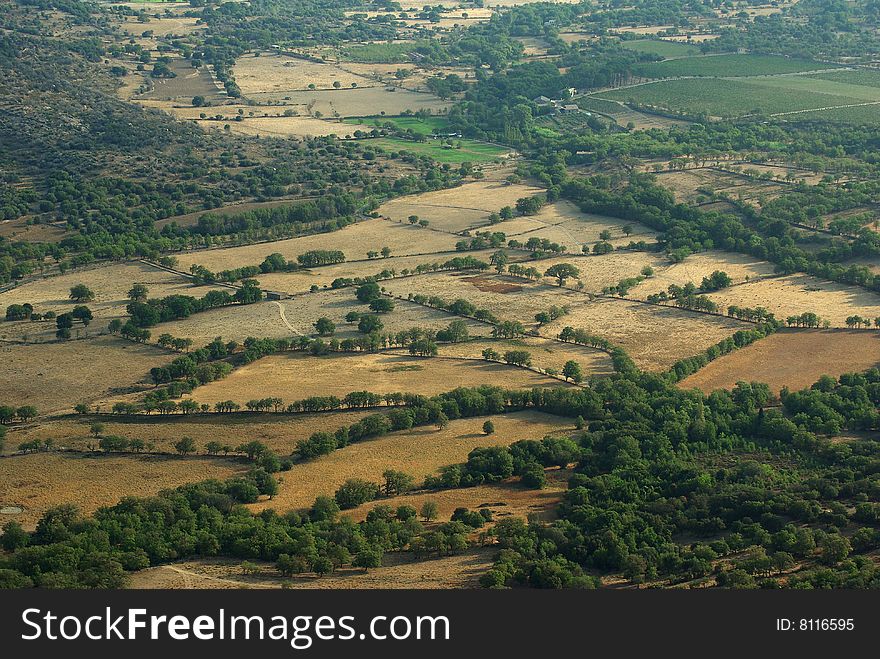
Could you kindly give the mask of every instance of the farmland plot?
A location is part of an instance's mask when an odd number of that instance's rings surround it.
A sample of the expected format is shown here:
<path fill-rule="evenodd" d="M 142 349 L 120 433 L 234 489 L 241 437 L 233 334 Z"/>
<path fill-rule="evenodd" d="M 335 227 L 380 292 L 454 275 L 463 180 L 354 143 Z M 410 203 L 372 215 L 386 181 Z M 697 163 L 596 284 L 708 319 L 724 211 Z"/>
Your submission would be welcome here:
<path fill-rule="evenodd" d="M 113 505 L 126 496 L 153 496 L 161 490 L 213 478 L 224 479 L 246 471 L 249 465 L 226 459 L 202 457 L 181 458 L 155 455 L 125 456 L 86 454 L 38 453 L 0 459 L 0 505 L 14 505 L 23 508 L 23 513 L 7 516 L 32 530 L 39 519 L 50 508 L 73 501 L 84 514 L 92 513 L 100 507 Z"/>
<path fill-rule="evenodd" d="M 450 421 L 447 428 L 439 430 L 434 426 L 417 427 L 410 430 L 394 432 L 378 438 L 359 442 L 306 462 L 295 464 L 291 470 L 281 475 L 282 479 L 278 494 L 271 500 L 251 505 L 255 509 L 275 508 L 281 510 L 305 508 L 311 506 L 317 496 L 330 495 L 349 478 L 357 478 L 374 482 L 382 482 L 382 473 L 389 468 L 412 475 L 418 484 L 442 466 L 466 461 L 469 452 L 475 448 L 491 446 L 507 446 L 517 441 L 527 439 L 540 439 L 549 434 L 566 434 L 574 429 L 573 420 L 537 412 L 526 411 L 488 417 L 475 417 Z M 495 433 L 487 435 L 482 432 L 482 426 L 489 418 L 495 426 Z"/>
<path fill-rule="evenodd" d="M 791 275 L 783 277 L 755 281 L 719 291 L 709 296 L 722 307 L 733 305 L 753 308 L 762 305 L 782 320 L 789 316 L 812 312 L 829 321 L 832 327 L 845 327 L 846 317 L 858 315 L 872 319 L 880 316 L 880 296 L 861 288 L 822 280 L 806 275 Z"/>
<path fill-rule="evenodd" d="M 205 442 L 215 441 L 235 448 L 246 441 L 258 440 L 280 455 L 288 455 L 295 450 L 297 442 L 318 431 L 334 432 L 337 428 L 354 423 L 371 412 L 365 411 L 341 411 L 330 414 L 324 413 L 307 414 L 243 413 L 235 414 L 141 415 L 129 417 L 101 416 L 104 427 L 103 434 L 120 436 L 129 439 L 140 439 L 157 451 L 174 452 L 174 444 L 186 435 L 196 440 L 198 452 L 205 452 Z M 63 417 L 41 421 L 15 430 L 15 443 L 52 439 L 55 446 L 84 450 L 95 443 L 95 437 L 89 432 L 94 416 L 81 417 Z"/>
<path fill-rule="evenodd" d="M 353 261 L 308 269 L 303 269 L 287 273 L 271 273 L 259 275 L 259 280 L 265 289 L 290 293 L 305 293 L 313 284 L 326 289 L 336 278 L 351 278 L 375 276 L 385 270 L 392 271 L 399 275 L 405 270 L 414 270 L 417 266 L 435 263 L 442 263 L 454 258 L 465 256 L 489 263 L 490 257 L 497 250 L 478 250 L 465 253 L 455 251 L 441 252 L 416 256 L 391 256 L 387 258 Z"/>
<path fill-rule="evenodd" d="M 254 94 L 277 93 L 318 89 L 350 88 L 354 85 L 361 88 L 375 86 L 380 84 L 367 77 L 346 71 L 332 64 L 322 63 L 276 54 L 261 54 L 260 56 L 246 55 L 237 59 L 233 71 L 236 81 L 246 98 Z"/>
<path fill-rule="evenodd" d="M 324 90 L 252 92 L 247 97 L 258 102 L 267 103 L 283 101 L 287 105 L 297 110 L 299 114 L 328 117 L 372 116 L 381 114 L 398 115 L 406 111 L 428 110 L 435 113 L 442 112 L 449 108 L 452 102 L 442 100 L 432 94 L 422 93 L 390 87 L 372 87 Z"/>
<path fill-rule="evenodd" d="M 243 341 L 246 337 L 273 338 L 285 338 L 316 333 L 313 324 L 319 317 L 327 317 L 337 325 L 337 338 L 348 338 L 364 335 L 357 332 L 357 324 L 347 324 L 344 317 L 350 312 L 369 313 L 368 307 L 357 301 L 352 288 L 301 295 L 293 299 L 277 301 L 265 301 L 255 304 L 214 309 L 194 315 L 186 319 L 159 324 L 153 330 L 155 336 L 167 332 L 176 337 L 192 339 L 196 345 L 204 345 L 219 335 L 226 340 Z M 454 318 L 448 314 L 401 300 L 393 312 L 382 315 L 383 332 L 393 333 L 417 327 L 425 329 L 443 329 Z M 485 325 L 473 321 L 471 329 L 474 334 L 487 333 Z"/>
<path fill-rule="evenodd" d="M 531 185 L 511 184 L 495 181 L 476 181 L 453 188 L 397 198 L 383 204 L 379 209 L 379 213 L 393 220 L 405 222 L 410 215 L 416 215 L 421 219 L 429 219 L 431 226 L 446 231 L 458 232 L 476 228 L 496 230 L 488 227 L 488 217 L 490 213 L 497 212 L 504 206 L 513 206 L 518 199 L 542 193 L 543 189 Z"/>
<path fill-rule="evenodd" d="M 93 312 L 94 320 L 86 331 L 96 333 L 105 331 L 107 320 L 127 317 L 125 307 L 130 301 L 126 295 L 135 283 L 147 286 L 150 297 L 161 297 L 178 294 L 199 297 L 218 287 L 212 286 L 194 286 L 189 278 L 138 262 L 129 262 L 80 270 L 46 278 L 34 280 L 0 294 L 0 308 L 5 309 L 8 305 L 30 303 L 38 314 L 53 311 L 57 314 L 69 312 L 78 304 L 69 299 L 70 290 L 74 285 L 85 284 L 94 294 L 96 299 L 84 303 Z M 0 322 L 0 338 L 19 338 L 26 334 L 30 340 L 54 340 L 55 322 Z M 81 329 L 77 323 L 75 329 Z"/>
<path fill-rule="evenodd" d="M 774 275 L 774 265 L 747 255 L 717 251 L 709 251 L 690 255 L 683 262 L 671 264 L 664 259 L 662 264 L 655 267 L 655 274 L 631 290 L 629 296 L 643 299 L 652 294 L 667 290 L 673 284 L 681 286 L 691 282 L 699 286 L 704 278 L 716 271 L 725 271 L 736 285 L 752 279 Z"/>
<path fill-rule="evenodd" d="M 519 217 L 494 225 L 491 230 L 504 232 L 509 239 L 513 238 L 523 243 L 534 237 L 549 240 L 565 246 L 568 251 L 580 252 L 583 245 L 598 242 L 603 231 L 609 231 L 613 237 L 612 244 L 618 239 L 624 243 L 641 240 L 652 241 L 656 233 L 647 227 L 615 218 L 606 217 L 584 213 L 574 204 L 564 200 L 545 205 L 537 214 Z M 633 231 L 628 238 L 621 228 L 628 225 Z"/>
<path fill-rule="evenodd" d="M 739 350 L 719 358 L 679 383 L 681 388 L 697 388 L 707 393 L 720 388 L 732 388 L 739 381 L 768 383 L 774 393 L 785 386 L 793 390 L 809 387 L 823 375 L 838 377 L 844 373 L 861 371 L 880 366 L 880 333 L 858 330 L 783 330 Z"/>
<path fill-rule="evenodd" d="M 487 274 L 475 276 L 458 273 L 440 273 L 408 279 L 392 280 L 382 283 L 390 293 L 405 298 L 409 293 L 443 297 L 448 303 L 460 298 L 470 302 L 478 308 L 486 308 L 502 320 L 517 320 L 527 325 L 534 324 L 534 313 L 547 309 L 551 306 L 561 306 L 582 301 L 584 296 L 568 289 L 533 283 L 510 277 Z"/>
<path fill-rule="evenodd" d="M 664 370 L 681 358 L 693 356 L 738 330 L 752 326 L 731 319 L 681 311 L 675 308 L 644 304 L 620 299 L 599 299 L 592 302 L 572 306 L 570 313 L 542 328 L 541 333 L 547 336 L 557 335 L 563 327 L 568 326 L 602 336 L 625 349 L 640 368 L 651 371 Z"/>
<path fill-rule="evenodd" d="M 149 385 L 148 369 L 168 363 L 173 356 L 152 346 L 133 343 L 112 337 L 104 337 L 47 344 L 0 346 L 0 390 L 3 394 L 4 404 L 35 405 L 40 413 L 69 412 L 79 402 L 90 402 L 110 393 L 141 389 Z"/>
<path fill-rule="evenodd" d="M 188 271 L 192 264 L 199 264 L 214 272 L 249 265 L 258 265 L 270 254 L 279 253 L 289 260 L 296 260 L 297 256 L 311 250 L 332 249 L 342 251 L 348 259 L 363 259 L 370 250 L 378 252 L 385 246 L 390 247 L 392 255 L 410 255 L 454 251 L 458 237 L 405 224 L 390 223 L 382 219 L 370 219 L 353 224 L 333 232 L 304 236 L 265 243 L 190 252 L 178 255 L 179 269 Z"/>
<path fill-rule="evenodd" d="M 558 380 L 521 368 L 473 360 L 417 358 L 406 355 L 377 353 L 340 356 L 316 357 L 288 354 L 270 356 L 238 369 L 226 378 L 195 389 L 191 397 L 200 403 L 212 403 L 222 400 L 232 400 L 242 403 L 254 398 L 280 397 L 289 402 L 313 396 L 343 396 L 353 391 L 369 390 L 375 393 L 404 392 L 433 395 L 461 387 L 493 384 L 513 389 L 537 386 L 567 386 Z"/>

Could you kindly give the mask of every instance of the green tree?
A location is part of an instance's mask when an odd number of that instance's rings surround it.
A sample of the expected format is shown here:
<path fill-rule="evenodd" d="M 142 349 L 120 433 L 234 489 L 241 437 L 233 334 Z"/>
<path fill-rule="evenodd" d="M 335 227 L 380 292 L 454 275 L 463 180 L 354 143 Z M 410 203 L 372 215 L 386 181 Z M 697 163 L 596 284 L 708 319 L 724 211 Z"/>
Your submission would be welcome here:
<path fill-rule="evenodd" d="M 314 324 L 315 329 L 320 336 L 332 336 L 335 332 L 336 326 L 328 317 L 320 317 Z"/>
<path fill-rule="evenodd" d="M 83 284 L 77 284 L 70 289 L 69 299 L 70 299 L 76 302 L 86 302 L 93 301 L 95 296 L 94 292 L 85 285 Z"/>
<path fill-rule="evenodd" d="M 483 424 L 482 429 L 484 434 L 489 435 L 494 434 L 495 430 L 494 423 L 490 420 L 486 420 Z"/>
<path fill-rule="evenodd" d="M 185 456 L 196 451 L 196 443 L 192 437 L 185 436 L 178 441 L 174 445 L 175 450 L 180 454 Z"/>
<path fill-rule="evenodd" d="M 580 270 L 572 264 L 568 263 L 559 263 L 552 266 L 545 271 L 544 276 L 552 277 L 556 278 L 560 287 L 562 287 L 568 279 L 578 279 L 580 275 Z"/>
<path fill-rule="evenodd" d="M 438 504 L 432 500 L 427 500 L 421 505 L 420 514 L 424 521 L 428 522 L 436 519 L 439 511 Z"/>
<path fill-rule="evenodd" d="M 576 383 L 580 383 L 583 379 L 583 375 L 581 367 L 578 363 L 573 360 L 569 360 L 564 364 L 562 373 L 564 377 Z"/>

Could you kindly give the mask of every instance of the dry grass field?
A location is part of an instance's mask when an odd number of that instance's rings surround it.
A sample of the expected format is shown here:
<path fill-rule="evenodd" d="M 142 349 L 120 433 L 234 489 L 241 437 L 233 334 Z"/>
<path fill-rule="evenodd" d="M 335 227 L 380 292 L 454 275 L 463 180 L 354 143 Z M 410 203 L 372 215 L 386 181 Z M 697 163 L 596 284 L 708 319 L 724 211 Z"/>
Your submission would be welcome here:
<path fill-rule="evenodd" d="M 710 275 L 716 270 L 726 272 L 735 284 L 774 275 L 774 265 L 747 255 L 711 250 L 690 255 L 682 262 L 673 264 L 664 258 L 657 257 L 659 264 L 654 266 L 655 274 L 632 289 L 629 293 L 630 297 L 645 298 L 649 295 L 667 290 L 673 284 L 682 286 L 692 281 L 698 287 L 703 278 Z"/>
<path fill-rule="evenodd" d="M 332 64 L 314 62 L 278 54 L 262 54 L 258 56 L 248 54 L 237 59 L 233 70 L 233 74 L 245 97 L 262 93 L 278 93 L 294 91 L 308 91 L 313 84 L 317 89 L 334 89 L 334 83 L 338 83 L 343 88 L 350 88 L 353 84 L 360 88 L 375 86 L 379 83 L 369 78 L 343 70 Z"/>
<path fill-rule="evenodd" d="M 652 267 L 657 273 L 669 262 L 663 257 L 652 252 L 622 251 L 600 256 L 564 256 L 547 258 L 532 264 L 543 273 L 551 266 L 560 263 L 570 263 L 580 270 L 579 281 L 584 284 L 583 290 L 587 292 L 600 293 L 607 287 L 617 284 L 621 279 L 638 277 L 644 267 Z M 555 286 L 556 279 L 544 278 L 542 284 Z M 568 287 L 577 281 L 569 280 Z"/>
<path fill-rule="evenodd" d="M 126 496 L 148 496 L 157 494 L 160 490 L 212 478 L 224 479 L 247 470 L 247 465 L 229 459 L 198 457 L 181 458 L 158 456 L 124 456 L 66 453 L 38 453 L 0 459 L 0 504 L 23 507 L 23 512 L 15 515 L 2 515 L 32 529 L 42 514 L 49 508 L 65 503 L 72 503 L 85 513 L 91 513 L 103 506 L 113 505 Z"/>
<path fill-rule="evenodd" d="M 392 256 L 385 258 L 347 262 L 291 272 L 260 274 L 259 280 L 265 289 L 293 294 L 306 292 L 314 285 L 324 288 L 329 287 L 334 280 L 342 277 L 351 278 L 375 276 L 385 270 L 393 271 L 398 275 L 405 270 L 414 270 L 417 266 L 435 263 L 442 263 L 454 258 L 463 256 L 462 252 L 451 251 L 415 256 Z M 491 256 L 496 250 L 467 251 L 466 255 L 488 263 Z"/>
<path fill-rule="evenodd" d="M 271 499 L 250 505 L 250 509 L 259 510 L 272 508 L 283 511 L 310 507 L 317 496 L 333 494 L 349 477 L 381 483 L 383 472 L 388 469 L 402 471 L 414 477 L 417 485 L 442 466 L 466 461 L 468 453 L 477 447 L 506 446 L 523 439 L 540 439 L 548 434 L 560 434 L 574 429 L 573 421 L 537 412 L 518 412 L 510 414 L 490 417 L 497 429 L 493 435 L 484 435 L 482 425 L 489 417 L 477 417 L 451 421 L 446 429 L 440 430 L 432 426 L 397 432 L 375 439 L 355 443 L 325 456 L 294 465 L 290 470 L 279 475 L 280 484 L 278 494 Z M 399 502 L 396 497 L 391 503 Z"/>
<path fill-rule="evenodd" d="M 217 441 L 234 447 L 252 440 L 260 441 L 280 455 L 289 455 L 294 451 L 297 442 L 318 431 L 333 431 L 344 425 L 350 425 L 372 412 L 364 411 L 338 411 L 331 413 L 295 414 L 253 413 L 161 416 L 157 415 L 120 418 L 105 415 L 100 419 L 104 426 L 103 435 L 116 435 L 131 439 L 140 439 L 157 451 L 174 452 L 173 444 L 185 436 L 194 437 L 199 452 L 203 452 L 206 441 Z M 65 416 L 46 420 L 13 429 L 7 437 L 7 452 L 12 453 L 18 444 L 29 441 L 51 439 L 56 447 L 85 450 L 96 442 L 89 430 L 94 418 Z"/>
<path fill-rule="evenodd" d="M 789 316 L 809 312 L 817 313 L 821 318 L 830 321 L 832 327 L 845 327 L 845 319 L 853 314 L 873 319 L 880 316 L 880 296 L 862 288 L 825 281 L 806 275 L 792 275 L 783 277 L 759 280 L 719 291 L 709 296 L 722 307 L 733 305 L 749 307 L 763 306 L 775 314 L 777 318 L 783 320 Z"/>
<path fill-rule="evenodd" d="M 583 213 L 573 203 L 563 200 L 546 205 L 535 215 L 519 217 L 493 225 L 492 230 L 504 232 L 508 239 L 514 238 L 524 243 L 530 238 L 535 237 L 549 240 L 565 246 L 568 251 L 579 253 L 585 243 L 591 245 L 600 240 L 600 233 L 606 230 L 610 231 L 612 236 L 611 244 L 626 244 L 632 241 L 644 240 L 653 243 L 656 233 L 644 226 L 634 223 L 628 223 L 622 220 Z M 632 229 L 632 233 L 628 238 L 621 228 L 628 224 Z"/>
<path fill-rule="evenodd" d="M 204 66 L 198 69 L 192 68 L 188 61 L 180 60 L 172 60 L 168 66 L 177 76 L 173 78 L 149 78 L 153 88 L 142 96 L 142 98 L 156 100 L 190 99 L 196 95 L 200 95 L 213 102 L 217 100 L 226 98 L 226 93 L 215 82 L 209 70 Z"/>
<path fill-rule="evenodd" d="M 148 286 L 150 297 L 161 297 L 178 294 L 200 297 L 216 287 L 208 286 L 193 286 L 190 279 L 140 262 L 129 262 L 85 269 L 31 281 L 0 294 L 0 309 L 4 310 L 8 305 L 30 303 L 38 314 L 53 311 L 57 314 L 68 312 L 77 304 L 69 299 L 70 289 L 77 284 L 84 284 L 94 292 L 95 300 L 85 303 L 93 313 L 94 319 L 87 331 L 92 334 L 106 330 L 106 324 L 110 319 L 127 317 L 125 308 L 129 301 L 126 294 L 136 282 Z M 0 339 L 20 338 L 26 334 L 31 341 L 54 339 L 55 322 L 8 322 L 0 320 Z"/>
<path fill-rule="evenodd" d="M 760 181 L 708 168 L 669 172 L 662 172 L 657 175 L 658 183 L 672 190 L 678 202 L 696 202 L 707 196 L 707 192 L 711 191 L 752 202 L 761 197 L 771 199 L 779 194 L 784 188 L 784 183 L 769 181 Z"/>
<path fill-rule="evenodd" d="M 409 293 L 431 296 L 437 295 L 450 302 L 460 298 L 467 300 L 480 308 L 486 308 L 503 320 L 517 320 L 527 325 L 535 325 L 534 316 L 536 312 L 546 310 L 551 306 L 575 305 L 584 301 L 584 296 L 569 289 L 536 283 L 531 283 L 520 279 L 488 273 L 477 276 L 461 273 L 440 273 L 383 282 L 386 289 L 394 295 L 406 298 Z"/>
<path fill-rule="evenodd" d="M 696 354 L 735 332 L 751 326 L 732 319 L 687 312 L 671 307 L 651 305 L 626 300 L 600 298 L 588 303 L 573 306 L 569 314 L 545 326 L 541 330 L 544 335 L 556 335 L 565 325 L 600 335 L 625 349 L 640 368 L 653 371 L 666 369 L 679 359 Z"/>
<path fill-rule="evenodd" d="M 191 397 L 200 403 L 212 403 L 223 400 L 233 400 L 242 404 L 253 398 L 280 397 L 288 402 L 314 396 L 336 395 L 341 397 L 351 392 L 365 390 L 380 394 L 392 392 L 405 392 L 428 395 L 449 391 L 455 388 L 491 384 L 513 389 L 540 386 L 565 386 L 561 381 L 524 369 L 500 364 L 469 360 L 420 358 L 396 354 L 359 354 L 344 356 L 312 357 L 291 353 L 266 357 L 236 370 L 226 378 L 194 389 Z"/>
<path fill-rule="evenodd" d="M 226 560 L 195 560 L 154 567 L 133 574 L 130 587 L 136 589 L 249 589 L 258 588 L 333 589 L 414 589 L 479 588 L 479 577 L 491 567 L 495 551 L 489 547 L 471 549 L 454 555 L 416 561 L 408 554 L 387 554 L 383 560 L 383 566 L 366 572 L 358 568 L 344 568 L 319 578 L 311 574 L 282 578 L 272 563 L 257 563 L 257 573 L 244 575 L 239 563 Z"/>
<path fill-rule="evenodd" d="M 151 367 L 163 365 L 173 357 L 165 351 L 149 345 L 144 345 L 109 336 L 95 338 L 46 344 L 16 345 L 1 345 L 0 350 L 0 398 L 4 403 L 17 406 L 35 405 L 41 415 L 56 412 L 70 412 L 75 404 L 82 402 L 91 402 L 106 396 L 139 389 L 149 381 L 148 375 Z"/>
<path fill-rule="evenodd" d="M 860 371 L 880 366 L 880 332 L 861 330 L 799 330 L 779 332 L 742 349 L 715 360 L 699 371 L 679 383 L 681 388 L 697 388 L 707 393 L 715 389 L 732 387 L 739 381 L 752 381 L 765 382 L 777 393 L 784 385 L 794 390 L 808 387 L 825 374 L 836 377 L 843 373 Z"/>
<path fill-rule="evenodd" d="M 315 333 L 313 323 L 322 316 L 330 318 L 337 326 L 336 337 L 341 338 L 364 336 L 357 331 L 357 324 L 347 324 L 344 317 L 349 311 L 368 312 L 368 307 L 358 302 L 352 289 L 322 291 L 280 301 L 266 301 L 256 304 L 215 309 L 197 314 L 185 319 L 160 324 L 151 329 L 155 337 L 166 331 L 176 337 L 191 338 L 197 346 L 210 342 L 214 337 L 220 336 L 227 340 L 241 341 L 250 336 L 262 338 L 281 338 Z M 455 317 L 447 313 L 400 300 L 392 313 L 382 315 L 383 332 L 392 333 L 416 327 L 435 330 L 447 327 Z M 491 330 L 485 324 L 468 321 L 471 334 L 486 335 Z"/>
<path fill-rule="evenodd" d="M 379 213 L 395 221 L 406 221 L 411 214 L 430 221 L 431 226 L 446 231 L 458 232 L 476 228 L 496 230 L 488 226 L 488 217 L 490 213 L 499 211 L 503 206 L 514 206 L 518 199 L 535 195 L 540 193 L 544 190 L 535 186 L 487 180 L 465 183 L 459 187 L 403 197 L 387 202 L 378 209 Z"/>
<path fill-rule="evenodd" d="M 254 92 L 248 95 L 249 99 L 262 103 L 284 102 L 287 107 L 297 110 L 298 114 L 328 117 L 338 117 L 375 116 L 383 113 L 390 116 L 396 116 L 407 110 L 416 111 L 423 109 L 436 113 L 442 113 L 450 107 L 451 102 L 442 100 L 432 94 L 416 92 L 392 87 L 379 86 L 323 90 Z"/>
<path fill-rule="evenodd" d="M 229 124 L 231 132 L 247 135 L 253 135 L 285 138 L 293 136 L 302 137 L 320 137 L 332 135 L 345 138 L 353 133 L 352 127 L 346 124 L 328 121 L 307 116 L 298 116 L 290 117 L 282 116 L 280 117 L 260 117 L 246 118 L 242 121 L 234 121 Z M 211 121 L 200 121 L 199 125 L 206 129 L 222 130 L 225 124 L 221 122 Z"/>
<path fill-rule="evenodd" d="M 611 360 L 606 353 L 588 347 L 562 343 L 543 338 L 527 337 L 521 339 L 507 340 L 481 340 L 452 344 L 444 344 L 439 347 L 439 354 L 443 356 L 474 358 L 480 358 L 483 350 L 490 348 L 502 355 L 509 350 L 525 350 L 531 353 L 533 366 L 543 369 L 551 368 L 561 371 L 566 361 L 573 360 L 580 364 L 585 376 L 594 375 L 606 375 L 613 372 Z"/>
<path fill-rule="evenodd" d="M 188 271 L 192 264 L 200 264 L 213 271 L 217 271 L 249 265 L 259 265 L 270 253 L 280 253 L 289 260 L 295 260 L 297 256 L 311 250 L 320 249 L 336 249 L 344 252 L 348 259 L 365 259 L 368 251 L 379 251 L 387 245 L 394 255 L 407 255 L 454 251 L 458 237 L 407 225 L 393 223 L 380 219 L 369 219 L 346 227 L 330 234 L 317 234 L 266 243 L 219 249 L 204 250 L 178 255 L 179 269 Z"/>

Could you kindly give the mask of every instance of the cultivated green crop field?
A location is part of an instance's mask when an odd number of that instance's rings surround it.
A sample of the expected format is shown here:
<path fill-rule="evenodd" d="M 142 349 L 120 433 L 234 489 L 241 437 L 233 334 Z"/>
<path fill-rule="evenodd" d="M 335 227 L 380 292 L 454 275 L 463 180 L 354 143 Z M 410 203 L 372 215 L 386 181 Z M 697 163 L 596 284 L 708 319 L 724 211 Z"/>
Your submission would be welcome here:
<path fill-rule="evenodd" d="M 809 111 L 785 117 L 788 121 L 807 120 L 825 120 L 858 125 L 875 125 L 880 123 L 880 104 L 874 104 L 828 110 Z"/>
<path fill-rule="evenodd" d="M 621 112 L 623 109 L 619 104 L 612 101 L 594 97 L 586 97 L 577 99 L 577 104 L 584 110 L 608 114 L 613 114 Z"/>
<path fill-rule="evenodd" d="M 708 77 L 731 77 L 782 74 L 835 68 L 835 65 L 815 61 L 772 56 L 754 55 L 720 55 L 710 56 L 690 57 L 646 64 L 638 68 L 638 72 L 643 76 L 660 78 L 689 76 Z"/>
<path fill-rule="evenodd" d="M 856 99 L 856 102 L 863 101 L 875 101 L 880 100 L 880 87 L 874 87 L 822 79 L 812 78 L 804 76 L 776 76 L 778 77 L 749 79 L 749 83 L 760 85 L 771 88 L 777 88 L 795 91 L 802 91 Z"/>
<path fill-rule="evenodd" d="M 624 47 L 638 52 L 645 53 L 654 54 L 664 58 L 696 56 L 700 54 L 700 49 L 694 46 L 677 42 L 649 39 L 640 39 L 638 40 L 629 40 L 621 41 L 620 45 Z"/>
<path fill-rule="evenodd" d="M 412 130 L 415 134 L 431 135 L 434 131 L 443 132 L 449 128 L 449 121 L 442 117 L 429 117 L 422 119 L 416 117 L 400 116 L 394 117 L 381 116 L 377 117 L 358 117 L 345 119 L 344 123 L 363 126 L 365 130 L 384 125 L 390 123 L 399 129 L 406 130 Z"/>
<path fill-rule="evenodd" d="M 809 78 L 826 80 L 841 83 L 872 87 L 880 87 L 880 71 L 876 71 L 863 69 L 857 70 L 842 70 L 808 75 Z"/>
<path fill-rule="evenodd" d="M 381 147 L 387 151 L 409 151 L 421 155 L 428 156 L 441 163 L 458 164 L 465 162 L 487 162 L 500 157 L 510 152 L 510 150 L 502 147 L 468 140 L 454 140 L 455 144 L 462 143 L 461 148 L 446 148 L 439 140 L 426 142 L 414 142 L 390 137 L 388 138 L 373 138 L 363 141 L 364 145 L 369 144 Z"/>
<path fill-rule="evenodd" d="M 769 114 L 856 104 L 866 102 L 863 98 L 810 91 L 805 89 L 787 88 L 778 83 L 784 78 L 775 78 L 771 80 L 751 80 L 747 82 L 738 80 L 698 79 L 671 80 L 601 93 L 603 97 L 643 106 L 651 106 L 682 114 L 693 115 L 705 114 L 720 117 L 734 117 L 758 113 Z"/>

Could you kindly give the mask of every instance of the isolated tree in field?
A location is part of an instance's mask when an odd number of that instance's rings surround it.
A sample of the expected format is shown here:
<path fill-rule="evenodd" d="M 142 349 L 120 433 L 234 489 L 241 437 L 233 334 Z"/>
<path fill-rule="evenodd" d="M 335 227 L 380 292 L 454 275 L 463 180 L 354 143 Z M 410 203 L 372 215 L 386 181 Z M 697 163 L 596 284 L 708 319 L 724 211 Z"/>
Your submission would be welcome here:
<path fill-rule="evenodd" d="M 494 423 L 490 420 L 486 420 L 483 425 L 482 428 L 484 434 L 489 435 L 494 434 L 495 430 Z"/>
<path fill-rule="evenodd" d="M 90 429 L 91 434 L 96 438 L 105 430 L 105 424 L 100 422 L 95 422 L 91 424 Z"/>
<path fill-rule="evenodd" d="M 627 237 L 631 235 L 633 233 L 633 229 L 632 225 L 627 224 L 622 227 L 622 231 Z"/>
<path fill-rule="evenodd" d="M 374 299 L 370 302 L 369 307 L 373 312 L 380 313 L 389 313 L 394 310 L 395 306 L 394 300 L 389 298 L 382 297 Z"/>
<path fill-rule="evenodd" d="M 428 522 L 436 519 L 439 511 L 437 502 L 431 500 L 426 500 L 421 507 L 420 514 L 424 521 Z"/>
<path fill-rule="evenodd" d="M 188 453 L 192 453 L 196 451 L 196 445 L 194 439 L 191 437 L 184 437 L 173 445 L 175 449 L 179 454 L 186 456 Z"/>
<path fill-rule="evenodd" d="M 335 325 L 328 317 L 320 317 L 314 324 L 315 329 L 320 336 L 332 336 L 335 332 Z"/>
<path fill-rule="evenodd" d="M 612 234 L 610 230 L 606 229 L 600 232 L 599 236 L 602 241 L 607 241 L 611 239 L 612 238 Z"/>
<path fill-rule="evenodd" d="M 217 455 L 222 451 L 223 447 L 221 443 L 216 441 L 210 441 L 205 444 L 205 451 L 210 455 Z"/>
<path fill-rule="evenodd" d="M 410 215 L 408 218 L 409 224 L 414 225 L 418 223 L 420 219 L 418 215 Z"/>
<path fill-rule="evenodd" d="M 85 284 L 77 284 L 70 289 L 69 299 L 70 299 L 76 302 L 86 302 L 94 300 L 94 294 Z"/>
<path fill-rule="evenodd" d="M 108 331 L 112 334 L 118 334 L 122 327 L 122 321 L 119 319 L 112 319 L 108 325 Z"/>
<path fill-rule="evenodd" d="M 569 360 L 564 364 L 562 373 L 565 378 L 571 380 L 576 383 L 580 383 L 583 379 L 583 375 L 581 367 L 575 360 Z"/>
<path fill-rule="evenodd" d="M 148 288 L 143 284 L 135 283 L 127 293 L 127 297 L 132 301 L 136 301 L 143 302 L 147 300 L 148 296 Z"/>
<path fill-rule="evenodd" d="M 578 279 L 580 275 L 579 269 L 574 265 L 567 263 L 559 263 L 552 266 L 545 271 L 544 276 L 556 278 L 560 287 L 564 285 L 569 278 Z"/>
<path fill-rule="evenodd" d="M 381 250 L 381 254 L 383 258 L 387 258 L 391 255 L 391 251 L 390 247 L 386 246 L 383 246 Z"/>

